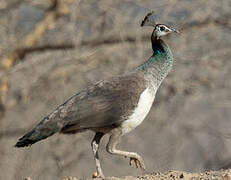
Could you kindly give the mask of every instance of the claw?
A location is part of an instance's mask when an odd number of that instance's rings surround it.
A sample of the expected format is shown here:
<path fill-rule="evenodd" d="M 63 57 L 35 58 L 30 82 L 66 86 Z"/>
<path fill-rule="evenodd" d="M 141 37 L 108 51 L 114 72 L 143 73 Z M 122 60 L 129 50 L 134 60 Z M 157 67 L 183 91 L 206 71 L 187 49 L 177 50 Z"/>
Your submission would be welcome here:
<path fill-rule="evenodd" d="M 137 167 L 137 164 L 135 159 L 134 158 L 130 158 L 129 166 L 130 165 L 132 167 Z"/>
<path fill-rule="evenodd" d="M 130 160 L 129 165 L 133 167 L 140 168 L 143 170 L 145 170 L 145 166 L 142 160 L 141 160 L 131 157 Z"/>
<path fill-rule="evenodd" d="M 140 163 L 137 161 L 135 161 L 136 167 L 136 168 L 140 168 L 138 167 L 142 168 L 141 167 Z"/>

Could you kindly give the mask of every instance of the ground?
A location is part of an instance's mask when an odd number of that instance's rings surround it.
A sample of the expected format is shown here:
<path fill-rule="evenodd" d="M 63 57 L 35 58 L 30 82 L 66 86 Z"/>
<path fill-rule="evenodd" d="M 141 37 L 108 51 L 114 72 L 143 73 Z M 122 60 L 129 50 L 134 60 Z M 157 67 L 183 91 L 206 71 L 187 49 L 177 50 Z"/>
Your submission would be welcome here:
<path fill-rule="evenodd" d="M 208 171 L 201 173 L 192 173 L 180 171 L 176 171 L 158 172 L 154 172 L 149 174 L 141 175 L 136 177 L 132 176 L 120 177 L 106 177 L 105 180 L 231 180 L 231 170 L 221 170 L 219 171 Z M 77 180 L 80 178 L 72 177 L 65 177 L 61 179 L 64 180 Z M 95 178 L 91 180 L 100 180 L 100 178 Z M 30 178 L 25 178 L 25 180 L 33 180 Z M 90 180 L 90 179 L 91 178 L 87 179 Z"/>

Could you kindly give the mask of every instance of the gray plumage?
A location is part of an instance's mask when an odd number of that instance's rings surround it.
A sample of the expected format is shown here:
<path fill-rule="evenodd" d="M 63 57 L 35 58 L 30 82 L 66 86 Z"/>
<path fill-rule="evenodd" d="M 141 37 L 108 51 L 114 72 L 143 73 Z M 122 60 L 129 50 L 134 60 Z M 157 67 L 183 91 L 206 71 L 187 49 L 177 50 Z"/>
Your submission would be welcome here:
<path fill-rule="evenodd" d="M 136 106 L 138 102 L 140 95 L 144 90 L 147 86 L 147 82 L 142 76 L 142 72 L 138 73 L 132 73 L 127 75 L 115 77 L 105 80 L 100 81 L 93 85 L 83 90 L 72 97 L 63 104 L 59 106 L 56 110 L 46 117 L 30 132 L 20 139 L 16 145 L 17 147 L 24 146 L 28 146 L 38 141 L 46 138 L 56 132 L 67 133 L 76 133 L 79 131 L 90 129 L 103 129 L 100 131 L 103 131 L 109 127 L 113 126 L 114 127 L 118 126 L 121 122 L 126 120 L 131 114 L 133 110 Z"/>
<path fill-rule="evenodd" d="M 173 62 L 173 57 L 170 48 L 160 38 L 160 37 L 172 32 L 177 32 L 176 30 L 165 25 L 155 23 L 153 13 L 149 13 L 142 22 L 141 26 L 155 26 L 151 37 L 153 54 L 148 60 L 133 71 L 124 75 L 110 78 L 109 79 L 100 81 L 90 86 L 73 96 L 60 106 L 53 112 L 42 120 L 37 126 L 28 133 L 18 140 L 15 146 L 20 147 L 29 146 L 58 132 L 66 134 L 72 133 L 76 133 L 87 130 L 91 130 L 97 132 L 91 144 L 96 164 L 97 173 L 97 177 L 104 177 L 98 157 L 98 148 L 100 141 L 104 134 L 110 134 L 109 141 L 107 147 L 107 151 L 112 154 L 122 155 L 130 158 L 130 166 L 132 164 L 145 170 L 143 158 L 136 153 L 117 150 L 116 147 L 121 136 L 129 132 L 140 124 L 146 116 L 150 109 L 155 97 L 156 92 L 161 83 L 171 69 Z"/>

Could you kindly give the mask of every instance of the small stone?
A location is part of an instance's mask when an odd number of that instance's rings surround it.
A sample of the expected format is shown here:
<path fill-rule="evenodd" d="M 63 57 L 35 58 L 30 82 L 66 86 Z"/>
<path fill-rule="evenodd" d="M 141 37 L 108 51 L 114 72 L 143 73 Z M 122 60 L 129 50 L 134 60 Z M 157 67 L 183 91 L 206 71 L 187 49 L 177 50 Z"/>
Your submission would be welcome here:
<path fill-rule="evenodd" d="M 223 179 L 226 180 L 231 180 L 231 174 L 225 174 Z"/>
<path fill-rule="evenodd" d="M 23 180 L 32 180 L 32 178 L 28 177 L 27 177 Z"/>
<path fill-rule="evenodd" d="M 75 177 L 66 177 L 61 180 L 79 180 Z"/>
<path fill-rule="evenodd" d="M 92 178 L 96 178 L 98 175 L 97 171 L 96 173 L 95 171 L 92 176 Z"/>

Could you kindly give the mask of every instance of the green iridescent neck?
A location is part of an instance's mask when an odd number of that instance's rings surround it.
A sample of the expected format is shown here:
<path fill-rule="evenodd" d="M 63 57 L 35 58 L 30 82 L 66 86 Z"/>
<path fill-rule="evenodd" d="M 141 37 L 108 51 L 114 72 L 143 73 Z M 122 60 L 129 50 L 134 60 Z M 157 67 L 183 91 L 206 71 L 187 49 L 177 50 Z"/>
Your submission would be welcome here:
<path fill-rule="evenodd" d="M 153 68 L 158 68 L 156 67 L 163 69 L 160 67 L 162 67 L 167 70 L 166 68 L 171 68 L 171 67 L 173 63 L 173 58 L 172 53 L 168 45 L 164 43 L 164 41 L 160 39 L 157 39 L 153 40 L 152 38 L 152 43 L 153 55 L 144 63 L 137 67 L 139 68 L 136 69 L 145 71 L 146 69 Z"/>

